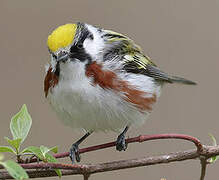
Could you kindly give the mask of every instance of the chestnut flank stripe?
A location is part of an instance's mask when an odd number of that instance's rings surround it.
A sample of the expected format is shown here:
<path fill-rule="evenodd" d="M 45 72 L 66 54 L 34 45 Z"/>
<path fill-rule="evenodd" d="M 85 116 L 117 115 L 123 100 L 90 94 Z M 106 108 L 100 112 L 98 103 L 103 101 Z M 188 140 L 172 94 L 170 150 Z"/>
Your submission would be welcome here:
<path fill-rule="evenodd" d="M 102 66 L 98 64 L 95 61 L 87 66 L 86 73 L 87 77 L 93 77 L 93 83 L 94 85 L 98 84 L 99 86 L 103 88 L 112 89 L 118 92 L 123 92 L 126 96 L 125 100 L 134 104 L 139 108 L 142 110 L 152 110 L 152 106 L 156 101 L 156 96 L 157 95 L 153 94 L 153 97 L 146 97 L 144 96 L 148 93 L 147 92 L 141 91 L 136 89 L 127 82 L 120 79 L 117 76 L 114 72 L 110 71 L 106 71 L 102 70 Z"/>

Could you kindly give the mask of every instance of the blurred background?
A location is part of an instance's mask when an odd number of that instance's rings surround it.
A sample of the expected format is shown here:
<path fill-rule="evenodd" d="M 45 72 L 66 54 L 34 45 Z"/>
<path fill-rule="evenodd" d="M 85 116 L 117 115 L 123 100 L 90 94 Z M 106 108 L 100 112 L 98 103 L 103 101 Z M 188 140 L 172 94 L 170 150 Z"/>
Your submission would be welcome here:
<path fill-rule="evenodd" d="M 52 30 L 58 26 L 67 23 L 84 22 L 123 33 L 135 40 L 162 70 L 173 74 L 182 76 L 197 82 L 198 86 L 168 85 L 163 88 L 162 94 L 149 119 L 141 128 L 129 130 L 128 136 L 132 137 L 141 134 L 164 133 L 183 133 L 198 137 L 203 143 L 208 144 L 212 143 L 208 133 L 212 133 L 219 140 L 219 123 L 218 119 L 219 85 L 218 81 L 219 65 L 219 20 L 219 0 L 208 1 L 200 0 L 155 0 L 134 1 L 130 0 L 105 1 L 97 0 L 88 1 L 46 0 L 31 1 L 27 0 L 13 1 L 1 0 L 0 5 L 0 84 L 0 145 L 7 145 L 3 136 L 10 136 L 9 127 L 10 118 L 21 108 L 22 104 L 26 103 L 33 120 L 33 124 L 29 136 L 25 142 L 24 147 L 30 145 L 45 145 L 50 147 L 58 145 L 60 152 L 68 151 L 72 143 L 84 134 L 79 131 L 73 131 L 60 122 L 44 97 L 43 84 L 45 73 L 45 64 L 49 62 L 49 56 L 46 45 L 47 37 Z M 170 180 L 199 179 L 200 173 L 200 164 L 198 160 L 190 160 L 181 162 L 109 172 L 92 175 L 90 180 L 111 179 L 122 179 L 131 180 L 135 178 L 142 179 L 159 180 L 163 178 Z M 114 148 L 83 154 L 81 163 L 96 163 L 147 156 L 158 155 L 165 153 L 195 148 L 191 143 L 178 140 L 158 140 L 151 142 L 130 144 L 126 152 L 117 152 Z M 91 135 L 80 147 L 85 147 L 115 140 L 118 135 L 114 133 Z M 206 179 L 217 179 L 219 163 L 208 166 Z M 82 179 L 81 176 L 69 176 L 62 179 Z M 64 160 L 70 163 L 69 159 Z"/>

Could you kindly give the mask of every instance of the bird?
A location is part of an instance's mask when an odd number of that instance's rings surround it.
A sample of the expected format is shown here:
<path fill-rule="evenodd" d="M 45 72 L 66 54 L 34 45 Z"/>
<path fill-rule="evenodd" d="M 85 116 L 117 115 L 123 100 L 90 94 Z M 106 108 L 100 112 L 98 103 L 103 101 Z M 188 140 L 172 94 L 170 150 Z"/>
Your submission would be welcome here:
<path fill-rule="evenodd" d="M 125 139 L 126 133 L 130 127 L 138 127 L 142 125 L 148 117 L 151 112 L 161 93 L 162 87 L 166 84 L 178 83 L 180 84 L 195 85 L 196 83 L 181 77 L 169 75 L 160 69 L 143 51 L 143 49 L 127 36 L 116 32 L 98 27 L 86 23 L 78 22 L 61 25 L 54 29 L 48 36 L 47 45 L 50 56 L 50 61 L 47 66 L 44 82 L 44 90 L 45 96 L 52 108 L 56 113 L 59 118 L 66 125 L 74 129 L 81 129 L 85 134 L 79 140 L 72 144 L 69 155 L 72 163 L 79 162 L 81 159 L 79 151 L 79 145 L 89 136 L 94 132 L 106 132 L 113 131 L 119 134 L 116 140 L 116 150 L 121 151 L 126 150 L 127 146 Z"/>

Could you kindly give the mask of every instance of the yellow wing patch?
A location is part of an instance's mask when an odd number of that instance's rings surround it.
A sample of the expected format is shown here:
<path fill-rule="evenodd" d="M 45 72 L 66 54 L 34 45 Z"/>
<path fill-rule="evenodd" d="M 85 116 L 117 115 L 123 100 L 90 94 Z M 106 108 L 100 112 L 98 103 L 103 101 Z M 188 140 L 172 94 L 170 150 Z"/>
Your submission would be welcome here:
<path fill-rule="evenodd" d="M 67 24 L 60 26 L 57 28 L 49 35 L 47 43 L 48 47 L 52 52 L 56 52 L 58 49 L 66 47 L 72 43 L 74 39 L 76 33 L 77 27 L 77 25 L 75 24 Z"/>
<path fill-rule="evenodd" d="M 132 53 L 134 54 L 129 54 L 124 56 L 125 63 L 132 63 L 132 62 L 136 64 L 136 68 L 140 69 L 138 70 L 142 69 L 146 69 L 148 65 L 151 65 L 156 66 L 151 60 L 149 57 L 139 53 Z"/>

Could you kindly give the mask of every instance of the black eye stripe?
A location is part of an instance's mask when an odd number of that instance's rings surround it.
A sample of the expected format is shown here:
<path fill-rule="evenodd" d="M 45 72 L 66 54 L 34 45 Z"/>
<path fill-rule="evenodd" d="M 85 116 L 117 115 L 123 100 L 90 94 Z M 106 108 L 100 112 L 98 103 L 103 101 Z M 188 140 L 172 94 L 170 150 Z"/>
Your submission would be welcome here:
<path fill-rule="evenodd" d="M 82 43 L 78 43 L 77 46 L 78 49 L 82 49 L 83 48 L 83 44 Z"/>
<path fill-rule="evenodd" d="M 75 45 L 71 46 L 70 51 L 70 52 L 74 54 L 79 53 L 81 52 L 79 51 L 83 51 L 83 44 L 80 43 L 80 44 Z"/>
<path fill-rule="evenodd" d="M 83 49 L 83 44 L 85 40 L 85 39 L 89 39 L 93 40 L 94 38 L 93 34 L 92 33 L 87 30 L 89 29 L 83 29 L 83 33 L 82 31 L 81 35 L 76 43 L 72 45 L 71 49 L 70 47 L 70 52 L 72 53 L 76 53 L 82 49 Z"/>
<path fill-rule="evenodd" d="M 78 37 L 76 41 L 71 47 L 70 50 L 69 56 L 72 60 L 77 59 L 81 61 L 86 61 L 90 62 L 91 61 L 91 57 L 85 50 L 83 46 L 83 44 L 85 40 L 85 39 L 89 39 L 93 40 L 93 35 L 84 24 L 79 23 L 78 26 L 80 27 L 77 29 L 81 31 L 79 32 L 78 33 Z"/>
<path fill-rule="evenodd" d="M 77 51 L 81 51 L 79 50 L 83 49 L 83 44 L 85 40 L 85 39 L 90 38 L 88 39 L 93 39 L 93 35 L 87 31 L 83 33 L 83 36 L 81 36 L 77 43 L 72 45 L 70 49 L 70 52 L 73 53 L 77 53 Z"/>

